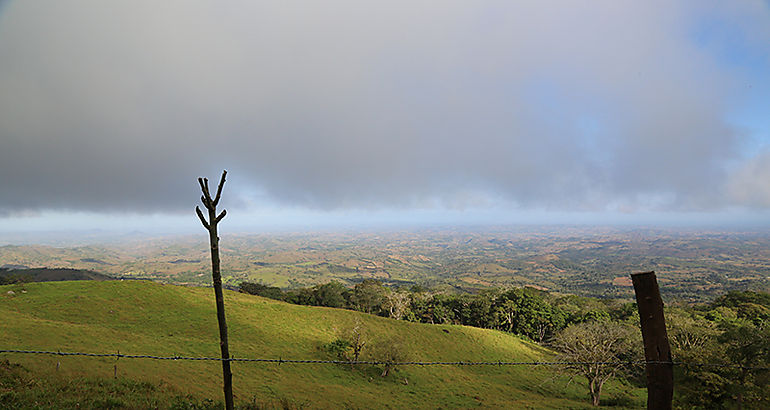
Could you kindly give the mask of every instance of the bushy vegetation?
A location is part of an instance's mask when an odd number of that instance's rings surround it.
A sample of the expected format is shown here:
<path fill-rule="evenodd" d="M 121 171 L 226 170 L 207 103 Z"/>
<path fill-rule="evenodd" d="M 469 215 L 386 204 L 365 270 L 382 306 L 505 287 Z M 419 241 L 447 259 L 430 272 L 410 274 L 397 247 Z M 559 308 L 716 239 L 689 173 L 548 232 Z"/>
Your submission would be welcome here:
<path fill-rule="evenodd" d="M 762 409 L 770 407 L 770 371 L 766 370 L 770 365 L 770 294 L 753 292 L 731 292 L 710 303 L 689 307 L 673 307 L 666 311 L 670 340 L 675 361 L 705 365 L 675 366 L 675 375 L 677 383 L 676 401 L 683 408 L 703 408 L 724 409 L 737 407 Z M 717 364 L 735 365 L 730 367 L 724 367 Z"/>

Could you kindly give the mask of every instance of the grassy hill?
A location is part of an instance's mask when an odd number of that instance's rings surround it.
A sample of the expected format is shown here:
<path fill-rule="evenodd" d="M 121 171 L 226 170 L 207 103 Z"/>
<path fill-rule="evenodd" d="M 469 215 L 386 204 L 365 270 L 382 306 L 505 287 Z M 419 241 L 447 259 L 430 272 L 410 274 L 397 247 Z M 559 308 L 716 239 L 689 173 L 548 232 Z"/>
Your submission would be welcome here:
<path fill-rule="evenodd" d="M 218 356 L 219 348 L 213 291 L 208 288 L 184 287 L 137 281 L 80 281 L 37 283 L 0 286 L 0 349 L 29 349 L 160 355 Z M 550 370 L 528 366 L 452 366 L 402 367 L 382 379 L 381 370 L 370 365 L 352 370 L 345 365 L 233 363 L 235 403 L 293 403 L 298 407 L 321 408 L 465 408 L 476 407 L 517 408 L 588 408 L 586 389 L 581 384 L 554 377 Z M 333 359 L 322 347 L 336 338 L 339 330 L 360 321 L 371 336 L 369 347 L 386 340 L 398 338 L 408 360 L 433 361 L 530 361 L 550 359 L 548 350 L 501 332 L 460 326 L 407 323 L 344 310 L 298 306 L 229 291 L 225 293 L 231 351 L 234 357 L 301 359 Z M 0 359 L 23 365 L 35 377 L 57 386 L 78 378 L 103 378 L 99 384 L 113 400 L 142 408 L 129 397 L 131 393 L 142 395 L 140 386 L 160 386 L 154 394 L 185 394 L 200 399 L 221 400 L 221 365 L 217 362 L 122 359 L 117 362 L 119 379 L 130 385 L 116 388 L 111 380 L 116 359 L 9 354 L 0 354 Z M 603 397 L 642 407 L 641 390 L 612 383 Z"/>

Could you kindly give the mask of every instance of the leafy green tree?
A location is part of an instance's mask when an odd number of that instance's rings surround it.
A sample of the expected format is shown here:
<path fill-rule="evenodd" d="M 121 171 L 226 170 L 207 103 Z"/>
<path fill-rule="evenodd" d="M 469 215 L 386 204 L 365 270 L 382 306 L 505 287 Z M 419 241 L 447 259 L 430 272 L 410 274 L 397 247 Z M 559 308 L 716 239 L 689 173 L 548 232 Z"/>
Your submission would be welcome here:
<path fill-rule="evenodd" d="M 718 324 L 729 323 L 734 322 L 738 320 L 737 312 L 731 308 L 723 306 L 717 306 L 705 313 L 705 318 L 708 320 Z"/>
<path fill-rule="evenodd" d="M 627 321 L 631 321 L 634 323 L 639 323 L 638 314 L 638 308 L 636 303 L 628 302 L 626 303 L 621 303 L 617 304 L 610 310 L 610 314 L 613 320 L 620 322 Z"/>
<path fill-rule="evenodd" d="M 288 291 L 284 296 L 284 300 L 290 303 L 301 305 L 313 306 L 317 304 L 316 296 L 314 290 L 310 288 L 301 288 Z"/>
<path fill-rule="evenodd" d="M 767 307 L 770 307 L 770 293 L 763 292 L 743 291 L 731 291 L 724 295 L 719 297 L 714 300 L 711 305 L 714 307 L 722 306 L 734 308 L 747 303 L 755 304 Z"/>
<path fill-rule="evenodd" d="M 449 303 L 453 298 L 446 295 L 442 295 L 434 295 L 428 304 L 427 315 L 428 320 L 423 320 L 424 322 L 434 324 L 449 324 L 455 322 L 455 315 Z"/>
<path fill-rule="evenodd" d="M 241 282 L 239 286 L 239 292 L 251 294 L 278 300 L 282 300 L 284 297 L 284 292 L 280 288 L 268 286 L 263 284 L 247 282 Z"/>
<path fill-rule="evenodd" d="M 724 354 L 724 350 L 720 347 L 716 339 L 719 332 L 715 323 L 705 318 L 698 312 L 685 308 L 667 308 L 665 312 L 668 337 L 674 361 L 685 363 L 725 363 L 727 359 Z M 676 407 L 687 408 L 720 408 L 729 398 L 727 391 L 729 380 L 721 374 L 719 368 L 683 365 L 674 367 L 675 386 L 674 401 Z"/>
<path fill-rule="evenodd" d="M 611 316 L 607 311 L 599 309 L 591 309 L 583 314 L 581 321 L 584 322 L 589 322 L 593 321 L 602 322 L 606 322 L 611 320 Z"/>
<path fill-rule="evenodd" d="M 493 308 L 493 300 L 486 295 L 479 295 L 469 299 L 467 307 L 468 317 L 466 322 L 463 324 L 483 328 L 493 328 L 495 323 Z"/>
<path fill-rule="evenodd" d="M 535 341 L 543 342 L 565 326 L 566 320 L 566 315 L 561 309 L 550 304 L 545 298 L 543 292 L 527 288 L 523 289 L 517 288 L 509 291 L 500 296 L 495 302 L 494 312 L 496 313 L 497 327 L 501 329 L 505 328 L 514 333 L 526 336 Z"/>
<path fill-rule="evenodd" d="M 737 314 L 738 318 L 749 321 L 759 328 L 770 321 L 770 307 L 765 306 L 753 303 L 745 303 L 737 306 Z"/>
<path fill-rule="evenodd" d="M 691 310 L 680 308 L 667 308 L 665 314 L 667 329 L 667 333 L 673 356 L 680 357 L 700 350 L 708 345 L 712 339 L 716 338 L 718 331 L 714 323 L 707 320 L 699 314 Z"/>
<path fill-rule="evenodd" d="M 496 320 L 497 328 L 512 333 L 518 313 L 518 304 L 512 300 L 507 298 L 503 298 L 495 302 L 494 313 Z"/>
<path fill-rule="evenodd" d="M 454 319 L 454 315 L 450 308 L 446 302 L 453 297 L 442 294 L 436 294 L 430 295 L 422 293 L 412 293 L 409 310 L 411 311 L 407 315 L 408 320 L 412 320 L 424 323 L 437 324 L 442 324 L 453 323 Z"/>
<path fill-rule="evenodd" d="M 348 289 L 341 283 L 336 281 L 332 281 L 325 284 L 315 286 L 313 289 L 315 302 L 314 305 L 338 308 L 343 308 L 347 306 L 350 295 L 350 290 Z"/>
<path fill-rule="evenodd" d="M 668 309 L 666 313 L 669 337 L 674 360 L 685 364 L 675 367 L 676 386 L 675 399 L 677 406 L 688 408 L 726 409 L 731 408 L 766 408 L 770 402 L 770 390 L 766 388 L 770 382 L 768 371 L 761 369 L 770 365 L 770 333 L 766 322 L 755 325 L 757 317 L 746 313 L 740 314 L 736 311 L 747 305 L 761 306 L 743 300 L 744 293 L 740 292 L 729 298 L 719 298 L 705 314 L 693 309 Z"/>
<path fill-rule="evenodd" d="M 382 311 L 382 307 L 385 301 L 385 296 L 388 290 L 384 287 L 380 281 L 373 279 L 367 279 L 355 285 L 352 293 L 350 297 L 350 304 L 357 310 L 372 314 L 378 314 Z"/>
<path fill-rule="evenodd" d="M 735 316 L 739 319 L 750 321 L 756 326 L 761 326 L 770 320 L 770 293 L 747 291 L 732 291 L 718 298 L 711 304 L 712 308 L 724 311 L 724 308 L 728 308 L 735 312 Z"/>
<path fill-rule="evenodd" d="M 627 315 L 625 306 L 621 304 L 615 304 L 607 300 L 598 300 L 594 298 L 583 297 L 574 295 L 566 295 L 554 299 L 550 304 L 564 313 L 567 324 L 579 323 L 587 321 L 600 321 L 614 319 L 620 322 L 620 318 Z M 631 309 L 635 310 L 636 306 L 631 304 Z"/>
<path fill-rule="evenodd" d="M 729 390 L 738 403 L 738 407 L 765 408 L 770 404 L 770 372 L 763 369 L 770 366 L 770 324 L 765 323 L 764 326 L 755 326 L 752 321 L 737 325 L 729 325 L 723 334 L 719 336 L 718 340 L 724 347 L 725 353 L 730 362 L 740 367 L 724 368 L 729 382 Z"/>

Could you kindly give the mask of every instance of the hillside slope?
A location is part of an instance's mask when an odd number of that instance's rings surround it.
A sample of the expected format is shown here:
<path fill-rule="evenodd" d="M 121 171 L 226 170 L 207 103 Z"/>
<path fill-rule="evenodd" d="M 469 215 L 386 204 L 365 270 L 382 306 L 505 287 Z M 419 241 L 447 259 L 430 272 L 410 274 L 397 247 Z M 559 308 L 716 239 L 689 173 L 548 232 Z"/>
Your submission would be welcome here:
<path fill-rule="evenodd" d="M 219 352 L 213 290 L 135 281 L 79 281 L 0 286 L 0 349 L 29 349 L 160 355 L 218 356 Z M 584 387 L 554 377 L 549 370 L 528 366 L 404 366 L 382 379 L 379 369 L 369 366 L 352 371 L 347 365 L 236 363 L 233 367 L 236 402 L 286 399 L 315 408 L 389 408 L 485 407 L 588 408 Z M 333 359 L 322 347 L 336 338 L 338 331 L 359 321 L 371 336 L 369 346 L 394 337 L 399 338 L 409 360 L 432 361 L 532 361 L 549 359 L 549 353 L 538 346 L 501 332 L 460 326 L 407 323 L 339 309 L 299 306 L 232 292 L 225 292 L 231 351 L 234 357 L 299 359 Z M 117 362 L 120 377 L 170 385 L 182 392 L 202 398 L 221 399 L 221 367 L 218 362 L 198 361 L 161 361 L 146 359 L 122 359 Z M 58 377 L 93 376 L 112 377 L 115 359 L 11 354 L 0 354 L 0 358 L 19 363 L 39 374 L 54 374 Z M 605 397 L 638 396 L 638 391 L 626 392 L 627 388 L 616 384 L 609 387 Z"/>

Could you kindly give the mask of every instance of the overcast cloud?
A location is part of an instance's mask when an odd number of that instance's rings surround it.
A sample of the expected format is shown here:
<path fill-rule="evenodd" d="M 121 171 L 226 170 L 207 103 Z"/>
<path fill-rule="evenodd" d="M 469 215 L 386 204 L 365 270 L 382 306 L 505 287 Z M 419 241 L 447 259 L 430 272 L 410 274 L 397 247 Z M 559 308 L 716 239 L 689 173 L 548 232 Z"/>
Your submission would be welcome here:
<path fill-rule="evenodd" d="M 770 209 L 770 153 L 767 142 L 733 121 L 734 111 L 768 84 L 757 72 L 770 66 L 770 8 L 767 2 L 509 1 L 259 1 L 122 1 L 9 1 L 0 12 L 0 213 L 11 215 L 40 210 L 168 212 L 189 211 L 198 199 L 197 175 L 217 178 L 222 168 L 230 171 L 228 204 L 248 206 L 266 202 L 317 209 L 458 208 L 506 204 L 523 209 L 633 212 L 637 210 L 697 211 L 741 206 Z"/>

